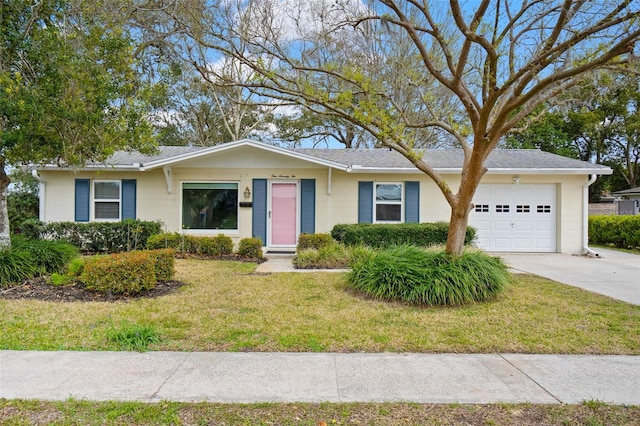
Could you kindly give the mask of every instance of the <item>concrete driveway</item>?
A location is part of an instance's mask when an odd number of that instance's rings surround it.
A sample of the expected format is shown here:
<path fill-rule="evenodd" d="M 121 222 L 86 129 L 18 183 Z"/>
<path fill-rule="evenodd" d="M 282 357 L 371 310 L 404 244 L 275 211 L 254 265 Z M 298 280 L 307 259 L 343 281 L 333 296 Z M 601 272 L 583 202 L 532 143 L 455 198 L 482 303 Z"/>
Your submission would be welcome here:
<path fill-rule="evenodd" d="M 505 260 L 512 269 L 545 277 L 566 284 L 604 295 L 640 306 L 640 256 L 628 253 L 605 249 L 593 249 L 601 256 L 597 257 L 577 256 L 555 253 L 494 253 Z"/>

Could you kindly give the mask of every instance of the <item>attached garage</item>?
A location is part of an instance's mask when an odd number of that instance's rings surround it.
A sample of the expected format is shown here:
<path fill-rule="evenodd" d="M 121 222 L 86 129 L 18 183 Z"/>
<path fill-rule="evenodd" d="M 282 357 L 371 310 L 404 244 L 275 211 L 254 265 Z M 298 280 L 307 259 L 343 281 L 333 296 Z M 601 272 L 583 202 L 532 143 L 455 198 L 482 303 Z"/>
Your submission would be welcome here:
<path fill-rule="evenodd" d="M 557 188 L 555 184 L 517 184 L 481 184 L 478 189 L 474 198 L 474 207 L 470 215 L 470 224 L 477 229 L 477 245 L 487 251 L 504 252 L 557 252 L 556 235 L 558 215 L 557 210 Z"/>

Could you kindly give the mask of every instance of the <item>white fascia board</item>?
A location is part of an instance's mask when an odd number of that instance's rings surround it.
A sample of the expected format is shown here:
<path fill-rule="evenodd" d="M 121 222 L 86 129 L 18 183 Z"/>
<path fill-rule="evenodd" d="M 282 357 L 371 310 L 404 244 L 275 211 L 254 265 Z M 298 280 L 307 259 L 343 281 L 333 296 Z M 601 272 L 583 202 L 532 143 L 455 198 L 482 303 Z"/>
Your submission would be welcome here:
<path fill-rule="evenodd" d="M 498 175 L 507 174 L 534 175 L 588 175 L 592 174 L 605 175 L 611 175 L 614 171 L 609 168 L 592 169 L 570 168 L 552 168 L 546 169 L 542 168 L 536 169 L 519 169 L 515 168 L 495 169 L 488 169 L 487 174 L 494 174 Z M 413 174 L 424 173 L 416 168 L 391 168 L 369 167 L 364 167 L 357 165 L 351 165 L 346 172 L 353 173 L 392 174 Z M 440 174 L 462 174 L 462 168 L 435 168 L 434 171 Z"/>
<path fill-rule="evenodd" d="M 593 174 L 602 175 L 610 175 L 614 172 L 610 167 L 593 169 L 577 168 L 547 168 L 525 169 L 510 168 L 498 169 L 499 168 L 488 169 L 487 174 L 509 174 L 532 175 L 589 175 Z"/>
<path fill-rule="evenodd" d="M 342 164 L 291 151 L 285 148 L 279 147 L 245 139 L 240 141 L 221 144 L 208 148 L 197 151 L 147 163 L 139 169 L 143 171 L 174 164 L 180 162 L 197 158 L 216 153 L 248 146 L 263 150 L 280 154 L 286 156 L 299 159 L 324 166 L 329 167 L 346 170 L 347 166 Z"/>
<path fill-rule="evenodd" d="M 125 171 L 129 172 L 134 171 L 140 171 L 144 170 L 139 163 L 134 164 L 120 165 L 105 165 L 103 164 L 89 165 L 82 167 L 77 168 L 69 167 L 61 167 L 54 165 L 48 165 L 35 167 L 35 170 L 46 171 L 67 171 L 82 172 L 91 171 L 89 172 L 98 171 Z"/>

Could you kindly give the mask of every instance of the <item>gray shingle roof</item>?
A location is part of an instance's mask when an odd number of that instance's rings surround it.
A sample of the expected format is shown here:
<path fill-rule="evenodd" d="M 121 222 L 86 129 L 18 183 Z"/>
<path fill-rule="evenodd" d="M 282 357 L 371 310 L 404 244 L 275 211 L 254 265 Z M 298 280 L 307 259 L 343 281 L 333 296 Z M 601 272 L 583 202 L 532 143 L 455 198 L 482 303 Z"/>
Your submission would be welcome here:
<path fill-rule="evenodd" d="M 516 149 L 495 149 L 485 162 L 489 170 L 512 169 L 531 170 L 556 170 L 569 169 L 579 171 L 584 169 L 586 174 L 598 171 L 606 172 L 611 169 L 604 166 L 560 156 L 538 150 Z M 321 149 L 299 148 L 287 150 L 290 152 L 343 165 L 345 168 L 355 166 L 369 169 L 384 169 L 415 170 L 414 166 L 404 157 L 395 151 L 387 149 Z M 181 156 L 197 155 L 198 151 L 209 150 L 213 148 L 173 146 L 159 147 L 159 154 L 151 156 L 145 155 L 135 152 L 118 152 L 109 158 L 104 164 L 114 167 L 133 167 L 157 161 L 170 161 L 174 157 L 178 161 Z M 463 152 L 459 149 L 431 149 L 423 151 L 423 159 L 435 169 L 461 169 L 463 162 Z"/>
<path fill-rule="evenodd" d="M 623 195 L 636 194 L 640 194 L 640 187 L 636 187 L 634 188 L 628 189 L 615 192 L 611 193 L 614 195 Z"/>
<path fill-rule="evenodd" d="M 580 169 L 591 170 L 601 168 L 605 171 L 607 167 L 565 157 L 538 150 L 496 149 L 489 156 L 485 164 L 490 169 Z M 311 156 L 348 165 L 358 165 L 369 168 L 411 168 L 415 167 L 407 159 L 397 152 L 386 149 L 357 150 L 351 149 L 327 150 L 319 149 L 296 149 L 295 151 Z M 464 157 L 462 149 L 432 149 L 423 151 L 423 159 L 435 169 L 458 169 L 462 167 Z"/>

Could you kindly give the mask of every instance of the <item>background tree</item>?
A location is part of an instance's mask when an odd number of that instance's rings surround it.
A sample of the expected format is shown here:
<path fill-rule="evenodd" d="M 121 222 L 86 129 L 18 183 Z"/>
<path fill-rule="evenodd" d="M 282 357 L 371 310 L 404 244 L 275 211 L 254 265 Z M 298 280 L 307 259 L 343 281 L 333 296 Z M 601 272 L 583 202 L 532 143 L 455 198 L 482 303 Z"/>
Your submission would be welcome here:
<path fill-rule="evenodd" d="M 7 166 L 28 163 L 44 163 L 54 161 L 63 166 L 79 166 L 88 161 L 101 161 L 117 149 L 130 148 L 148 151 L 153 147 L 146 115 L 151 90 L 138 79 L 133 40 L 123 25 L 111 19 L 98 2 L 71 1 L 53 1 L 3 0 L 0 4 L 0 137 L 0 247 L 10 245 L 6 193 L 9 182 Z"/>
<path fill-rule="evenodd" d="M 472 199 L 486 169 L 485 160 L 503 137 L 541 104 L 552 101 L 591 70 L 625 63 L 633 53 L 640 33 L 639 2 L 629 0 L 595 2 L 582 0 L 546 1 L 512 1 L 482 0 L 471 6 L 452 0 L 448 2 L 380 0 L 365 4 L 352 0 L 276 1 L 272 0 L 228 1 L 181 0 L 171 3 L 170 11 L 164 7 L 165 19 L 154 23 L 155 36 L 183 47 L 200 66 L 221 55 L 231 57 L 252 71 L 256 77 L 240 84 L 259 95 L 302 106 L 319 114 L 337 116 L 369 132 L 379 143 L 401 153 L 436 183 L 451 207 L 450 228 L 445 251 L 453 255 L 461 254 Z M 424 130 L 453 138 L 464 152 L 463 171 L 456 191 L 424 158 L 416 146 Z M 448 109 L 441 99 L 455 99 L 454 107 Z"/>
<path fill-rule="evenodd" d="M 550 108 L 543 114 L 534 114 L 526 120 L 527 123 L 521 131 L 510 133 L 506 138 L 505 146 L 512 148 L 535 148 L 586 161 L 607 164 L 613 168 L 615 174 L 603 178 L 590 188 L 590 199 L 597 202 L 603 189 L 614 191 L 636 187 L 640 170 L 640 113 L 638 108 L 640 101 L 640 75 L 636 73 L 600 72 L 585 79 L 578 85 L 568 90 L 561 98 L 561 104 Z"/>
<path fill-rule="evenodd" d="M 10 177 L 12 184 L 7 193 L 7 204 L 9 221 L 12 225 L 11 231 L 15 233 L 20 233 L 21 229 L 20 225 L 26 220 L 39 220 L 39 207 L 38 182 L 28 171 L 20 169 L 16 169 L 11 172 Z"/>

